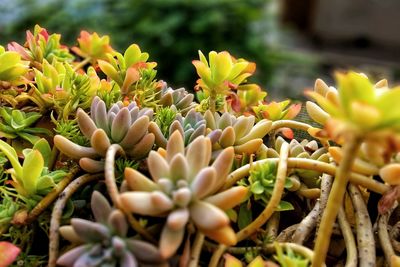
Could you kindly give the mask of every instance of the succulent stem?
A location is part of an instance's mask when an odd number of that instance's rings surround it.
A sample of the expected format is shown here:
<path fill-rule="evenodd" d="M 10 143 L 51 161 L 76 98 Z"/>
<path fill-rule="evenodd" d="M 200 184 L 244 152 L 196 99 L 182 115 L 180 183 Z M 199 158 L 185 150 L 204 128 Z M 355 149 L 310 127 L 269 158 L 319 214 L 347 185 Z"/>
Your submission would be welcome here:
<path fill-rule="evenodd" d="M 195 237 L 195 239 L 192 248 L 190 257 L 190 261 L 188 267 L 195 267 L 199 266 L 198 263 L 203 245 L 205 237 L 200 231 L 198 231 Z"/>
<path fill-rule="evenodd" d="M 268 221 L 266 225 L 266 233 L 267 237 L 272 239 L 275 240 L 277 236 L 279 227 L 280 217 L 280 213 L 278 212 L 274 212 Z"/>
<path fill-rule="evenodd" d="M 345 211 L 344 211 L 343 207 L 340 207 L 338 215 L 338 220 L 343 237 L 345 242 L 346 248 L 346 255 L 347 253 L 346 263 L 345 267 L 357 267 L 357 261 L 358 263 L 357 255 L 357 251 L 355 239 L 350 225 L 346 217 Z"/>
<path fill-rule="evenodd" d="M 236 234 L 238 242 L 243 240 L 254 233 L 258 229 L 268 220 L 275 210 L 279 203 L 281 199 L 284 190 L 284 186 L 287 174 L 287 163 L 289 151 L 289 144 L 285 142 L 282 146 L 280 150 L 280 155 L 277 169 L 276 180 L 272 194 L 270 199 L 264 210 L 260 214 L 256 219 Z"/>
<path fill-rule="evenodd" d="M 210 90 L 209 103 L 209 108 L 212 113 L 214 113 L 216 110 L 216 103 L 217 95 L 215 91 L 214 90 Z"/>
<path fill-rule="evenodd" d="M 124 156 L 124 151 L 122 147 L 118 144 L 112 144 L 108 149 L 106 154 L 105 165 L 105 171 L 104 173 L 107 190 L 113 203 L 115 207 L 121 209 L 127 217 L 129 223 L 134 230 L 143 237 L 149 241 L 156 243 L 154 239 L 140 224 L 138 220 L 129 212 L 125 211 L 119 202 L 119 191 L 116 183 L 115 174 L 115 157 L 117 153 L 123 154 Z"/>
<path fill-rule="evenodd" d="M 68 174 L 52 189 L 52 191 L 47 194 L 30 212 L 24 224 L 28 224 L 32 222 L 49 206 L 70 183 L 74 177 L 75 175 L 79 170 L 79 166 L 74 166 Z"/>
<path fill-rule="evenodd" d="M 90 175 L 91 174 L 86 174 L 77 178 L 69 184 L 59 196 L 59 197 L 55 203 L 51 216 L 49 236 L 49 256 L 48 267 L 55 267 L 57 259 L 58 254 L 59 242 L 59 228 L 63 210 L 66 204 L 68 199 L 82 186 L 88 183 L 96 180 L 102 177 L 102 174 Z"/>
<path fill-rule="evenodd" d="M 390 237 L 388 231 L 388 222 L 391 215 L 394 210 L 398 205 L 396 201 L 395 204 L 388 212 L 383 215 L 380 215 L 379 219 L 378 220 L 378 235 L 381 247 L 384 253 L 386 261 L 390 263 L 391 257 L 395 254 Z"/>
<path fill-rule="evenodd" d="M 293 235 L 292 240 L 293 242 L 301 245 L 305 242 L 315 227 L 318 219 L 318 215 L 320 211 L 320 203 L 318 199 L 313 208 L 305 218 L 300 222 Z"/>
<path fill-rule="evenodd" d="M 374 266 L 376 262 L 375 245 L 374 234 L 371 222 L 366 204 L 357 186 L 349 183 L 349 191 L 355 213 L 356 226 L 357 234 L 357 244 L 360 266 Z"/>
<path fill-rule="evenodd" d="M 210 260 L 209 267 L 217 267 L 220 260 L 220 259 L 227 248 L 227 246 L 220 244 L 217 249 L 216 249 L 212 255 L 211 259 Z"/>
<path fill-rule="evenodd" d="M 75 66 L 73 69 L 75 72 L 82 68 L 92 60 L 92 58 L 88 57 L 87 57 L 76 65 Z"/>
<path fill-rule="evenodd" d="M 343 147 L 343 153 L 344 155 L 337 170 L 330 194 L 329 195 L 327 206 L 322 216 L 321 223 L 317 235 L 314 251 L 314 258 L 312 262 L 312 267 L 319 267 L 324 264 L 329 246 L 333 226 L 335 222 L 339 209 L 342 205 L 344 195 L 346 191 L 347 184 L 349 179 L 349 175 L 359 147 L 361 143 L 361 139 L 355 136 L 350 136 Z"/>
<path fill-rule="evenodd" d="M 301 158 L 288 158 L 288 168 L 292 168 L 313 170 L 317 171 L 331 175 L 335 175 L 337 171 L 337 167 L 330 164 L 322 162 L 316 160 Z M 357 173 L 350 173 L 349 177 L 349 181 L 354 184 L 356 184 L 378 193 L 383 194 L 389 190 L 390 186 L 386 185 L 368 177 Z M 238 181 L 244 177 L 248 175 L 250 168 L 250 163 L 237 169 L 229 174 L 224 186 L 221 190 L 225 190 L 231 187 Z M 279 159 L 275 158 L 269 158 L 253 162 L 252 164 L 264 164 L 268 162 L 271 163 L 277 163 Z"/>

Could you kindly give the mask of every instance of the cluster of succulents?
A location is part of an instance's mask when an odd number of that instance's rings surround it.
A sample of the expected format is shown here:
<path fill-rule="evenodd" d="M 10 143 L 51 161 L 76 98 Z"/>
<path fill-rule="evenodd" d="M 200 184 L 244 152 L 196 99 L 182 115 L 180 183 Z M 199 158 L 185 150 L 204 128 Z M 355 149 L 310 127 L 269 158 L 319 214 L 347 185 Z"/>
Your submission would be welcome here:
<path fill-rule="evenodd" d="M 0 266 L 9 266 L 16 258 L 18 265 L 35 266 L 119 266 L 124 267 L 147 266 L 243 266 L 243 259 L 251 266 L 329 266 L 346 262 L 346 266 L 363 265 L 376 259 L 393 265 L 400 260 L 396 255 L 396 223 L 389 232 L 389 224 L 395 221 L 396 200 L 400 198 L 400 124 L 399 87 L 390 89 L 385 79 L 374 84 L 363 74 L 351 72 L 337 74 L 337 89 L 317 79 L 314 89 L 305 93 L 314 100 L 306 103 L 306 110 L 316 126 L 294 120 L 302 105 L 266 100 L 267 93 L 259 86 L 249 81 L 257 65 L 244 59 L 236 59 L 227 52 L 209 52 L 207 59 L 201 51 L 193 64 L 199 77 L 193 88 L 172 88 L 157 77 L 156 64 L 137 44 L 132 44 L 122 54 L 112 48 L 108 37 L 82 31 L 74 47 L 62 46 L 61 37 L 36 25 L 33 33 L 28 30 L 26 44 L 10 43 L 6 48 L 0 47 Z M 298 140 L 284 129 L 302 131 L 310 136 L 309 140 Z M 375 240 L 372 227 L 376 206 L 380 214 L 377 219 L 379 240 Z M 336 216 L 340 230 L 335 228 Z"/>

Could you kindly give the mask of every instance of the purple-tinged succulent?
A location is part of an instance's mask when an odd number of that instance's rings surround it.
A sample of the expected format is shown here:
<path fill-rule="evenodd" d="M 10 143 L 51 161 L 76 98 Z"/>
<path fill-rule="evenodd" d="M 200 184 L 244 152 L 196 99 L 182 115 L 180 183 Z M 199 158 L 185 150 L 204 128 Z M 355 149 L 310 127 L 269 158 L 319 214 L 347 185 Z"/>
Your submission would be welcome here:
<path fill-rule="evenodd" d="M 221 115 L 217 113 L 213 113 L 208 109 L 203 116 L 206 122 L 207 128 L 214 130 L 218 129 L 222 131 L 222 133 L 217 142 L 213 146 L 213 151 L 219 151 L 227 147 L 233 146 L 236 154 L 249 154 L 256 153 L 263 143 L 262 138 L 271 131 L 272 122 L 265 119 L 261 120 L 255 124 L 255 116 L 244 116 L 236 117 L 230 113 L 226 112 Z"/>
<path fill-rule="evenodd" d="M 107 113 L 106 103 L 96 96 L 92 103 L 90 116 L 80 108 L 77 112 L 77 120 L 81 131 L 90 141 L 92 147 L 84 147 L 72 142 L 60 135 L 54 136 L 54 143 L 60 151 L 74 159 L 80 159 L 80 164 L 83 169 L 90 172 L 100 171 L 103 167 L 103 163 L 93 159 L 100 158 L 104 158 L 109 147 L 113 144 L 119 144 L 123 149 L 126 154 L 135 159 L 140 159 L 146 157 L 153 146 L 154 142 L 154 135 L 148 132 L 148 126 L 153 114 L 151 109 L 145 108 L 140 110 L 133 101 L 128 106 L 124 106 L 122 102 L 118 102 L 111 106 Z"/>
<path fill-rule="evenodd" d="M 168 87 L 166 82 L 162 82 L 161 96 L 160 97 L 159 104 L 160 104 L 165 107 L 170 107 L 174 106 L 178 112 L 185 116 L 189 111 L 197 106 L 197 105 L 194 101 L 193 103 L 194 97 L 194 95 L 186 91 L 185 88 L 172 89 L 171 87 Z"/>
<path fill-rule="evenodd" d="M 179 113 L 175 116 L 175 120 L 171 124 L 168 132 L 166 137 L 162 132 L 158 125 L 154 122 L 150 122 L 149 127 L 149 131 L 155 135 L 155 142 L 157 146 L 164 148 L 166 147 L 168 138 L 171 136 L 174 131 L 178 130 L 184 138 L 184 143 L 186 147 L 189 144 L 199 136 L 203 136 L 208 135 L 212 143 L 218 140 L 221 134 L 221 130 L 216 130 L 207 132 L 206 127 L 206 122 L 202 114 L 192 109 L 184 117 Z"/>
<path fill-rule="evenodd" d="M 148 168 L 153 180 L 151 180 L 136 170 L 128 168 L 125 169 L 125 178 L 131 191 L 122 193 L 119 200 L 124 209 L 141 215 L 161 217 L 168 216 L 162 231 L 159 245 L 162 256 L 167 258 L 173 255 L 181 244 L 184 236 L 186 225 L 190 221 L 203 233 L 208 237 L 220 243 L 230 246 L 236 244 L 236 236 L 229 224 L 229 219 L 224 211 L 238 205 L 247 193 L 247 187 L 238 186 L 219 192 L 224 184 L 231 169 L 234 156 L 233 147 L 227 148 L 221 152 L 210 167 L 209 163 L 211 158 L 211 142 L 209 138 L 202 136 L 197 137 L 185 150 L 184 141 L 180 133 L 176 130 L 169 139 L 165 153 L 151 151 L 148 158 Z"/>
<path fill-rule="evenodd" d="M 68 251 L 57 259 L 57 264 L 63 266 L 98 267 L 111 266 L 129 267 L 142 266 L 169 266 L 163 260 L 157 248 L 149 243 L 139 240 L 127 237 L 128 229 L 128 225 L 123 213 L 119 210 L 113 209 L 103 195 L 96 191 L 92 195 L 91 202 L 91 206 L 95 222 L 77 218 L 71 219 L 71 225 L 59 227 L 60 232 L 63 237 L 74 244 L 79 244 L 78 246 Z"/>

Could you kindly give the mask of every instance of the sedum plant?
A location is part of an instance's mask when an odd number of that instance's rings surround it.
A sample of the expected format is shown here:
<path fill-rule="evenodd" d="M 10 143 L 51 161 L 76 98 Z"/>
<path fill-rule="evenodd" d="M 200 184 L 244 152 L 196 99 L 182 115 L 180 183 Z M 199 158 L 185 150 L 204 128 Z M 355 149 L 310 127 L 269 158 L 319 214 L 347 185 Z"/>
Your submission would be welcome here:
<path fill-rule="evenodd" d="M 227 51 L 219 52 L 211 51 L 209 54 L 209 58 L 208 62 L 207 59 L 201 51 L 199 51 L 199 60 L 192 61 L 200 78 L 197 80 L 196 89 L 199 90 L 203 90 L 208 98 L 209 106 L 212 112 L 216 111 L 216 101 L 218 96 L 225 96 L 229 94 L 231 89 L 238 90 L 250 90 L 253 88 L 258 86 L 254 84 L 244 84 L 247 78 L 253 74 L 255 70 L 255 64 L 242 59 L 235 59 Z"/>
<path fill-rule="evenodd" d="M 92 65 L 98 60 L 107 60 L 107 54 L 115 52 L 109 44 L 109 36 L 103 36 L 101 37 L 95 32 L 91 34 L 86 31 L 80 31 L 80 37 L 77 39 L 79 46 L 72 47 L 71 49 L 74 53 L 83 58 L 85 63 L 90 61 Z M 80 65 L 83 65 L 81 61 Z"/>
<path fill-rule="evenodd" d="M 106 198 L 97 191 L 94 191 L 91 198 L 91 207 L 95 221 L 92 221 L 76 218 L 71 219 L 71 225 L 61 227 L 60 231 L 63 237 L 75 244 L 79 244 L 78 246 L 68 251 L 58 258 L 57 265 L 68 267 L 77 266 L 99 266 L 97 267 L 112 266 L 128 267 L 139 266 L 167 266 L 163 261 L 159 252 L 156 247 L 146 242 L 132 238 L 127 236 L 129 228 L 123 213 L 120 210 L 114 209 L 110 206 Z"/>
<path fill-rule="evenodd" d="M 35 25 L 34 32 L 28 31 L 26 33 L 26 42 L 24 46 L 22 46 L 14 41 L 7 46 L 10 51 L 14 51 L 20 54 L 23 60 L 29 61 L 32 66 L 40 70 L 44 59 L 51 63 L 55 60 L 62 62 L 69 62 L 73 60 L 73 56 L 69 53 L 68 48 L 60 44 L 61 36 L 60 34 L 51 34 L 50 36 L 46 29 L 43 28 L 38 25 Z"/>
<path fill-rule="evenodd" d="M 17 86 L 26 83 L 24 79 L 24 75 L 28 72 L 28 68 L 24 61 L 21 60 L 21 56 L 17 53 L 13 51 L 5 51 L 4 47 L 0 45 L 0 89 L 2 90 L 10 88 L 12 86 Z"/>
<path fill-rule="evenodd" d="M 196 138 L 185 150 L 183 137 L 179 132 L 175 131 L 169 139 L 164 157 L 160 152 L 151 151 L 148 158 L 148 165 L 152 180 L 135 170 L 126 168 L 125 178 L 131 191 L 120 194 L 120 201 L 125 210 L 138 214 L 152 216 L 168 216 L 160 237 L 159 247 L 162 257 L 169 258 L 174 254 L 183 241 L 186 225 L 190 222 L 194 224 L 198 230 L 210 238 L 226 245 L 233 245 L 237 242 L 233 230 L 229 225 L 229 218 L 223 211 L 239 204 L 248 191 L 245 187 L 238 186 L 219 192 L 224 183 L 232 165 L 234 153 L 232 148 L 225 149 L 215 160 L 211 166 L 208 165 L 211 158 L 211 142 L 208 138 L 201 136 Z"/>
<path fill-rule="evenodd" d="M 23 151 L 24 159 L 22 166 L 19 162 L 17 154 L 13 148 L 4 141 L 0 140 L 0 149 L 8 158 L 13 168 L 6 171 L 11 174 L 12 181 L 9 182 L 13 187 L 17 193 L 17 196 L 23 200 L 27 205 L 29 210 L 31 208 L 57 184 L 66 174 L 66 172 L 61 170 L 51 171 L 48 170 L 48 163 L 51 151 L 49 145 L 46 140 L 42 139 L 35 143 L 32 149 L 26 149 Z"/>
<path fill-rule="evenodd" d="M 77 121 L 80 129 L 84 136 L 90 140 L 91 147 L 84 147 L 75 143 L 60 135 L 54 136 L 54 142 L 58 149 L 65 154 L 75 159 L 80 159 L 80 163 L 81 167 L 88 171 L 93 172 L 101 171 L 104 163 L 94 160 L 100 158 L 104 158 L 109 147 L 113 144 L 118 144 L 122 147 L 126 154 L 136 159 L 140 159 L 147 156 L 154 143 L 154 135 L 146 130 L 154 112 L 150 109 L 139 109 L 134 102 L 125 107 L 122 102 L 115 103 L 107 112 L 105 102 L 98 97 L 95 97 L 92 103 L 90 116 L 80 108 L 77 113 Z"/>
<path fill-rule="evenodd" d="M 35 112 L 30 112 L 26 113 L 18 109 L 14 109 L 7 107 L 0 107 L 0 137 L 4 137 L 10 139 L 14 139 L 18 137 L 28 141 L 32 144 L 35 144 L 41 138 L 36 135 L 40 134 L 50 136 L 53 134 L 47 129 L 36 127 L 30 127 L 35 123 L 43 116 L 39 113 Z"/>

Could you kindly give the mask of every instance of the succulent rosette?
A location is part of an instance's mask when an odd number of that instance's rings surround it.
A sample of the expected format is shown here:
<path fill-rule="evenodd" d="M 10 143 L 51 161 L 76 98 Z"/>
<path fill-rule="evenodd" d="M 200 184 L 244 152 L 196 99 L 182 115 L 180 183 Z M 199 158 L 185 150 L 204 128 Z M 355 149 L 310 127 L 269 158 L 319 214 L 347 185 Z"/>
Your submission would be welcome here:
<path fill-rule="evenodd" d="M 167 145 L 166 151 L 151 151 L 148 158 L 148 166 L 152 179 L 148 178 L 138 171 L 129 168 L 125 168 L 125 178 L 131 191 L 120 194 L 120 202 L 125 210 L 138 214 L 150 216 L 167 216 L 166 222 L 161 234 L 159 246 L 163 257 L 168 258 L 174 254 L 182 242 L 187 224 L 191 222 L 203 233 L 210 238 L 226 245 L 234 245 L 236 241 L 235 233 L 229 225 L 229 219 L 224 211 L 238 205 L 247 193 L 247 189 L 242 186 L 233 187 L 225 191 L 219 192 L 224 184 L 231 169 L 234 155 L 233 148 L 225 148 L 210 167 L 209 163 L 211 158 L 211 140 L 203 136 L 197 137 L 185 150 L 184 141 L 180 133 L 176 130 L 171 136 Z"/>
<path fill-rule="evenodd" d="M 174 131 L 178 130 L 184 138 L 184 143 L 186 147 L 189 144 L 199 136 L 205 136 L 208 132 L 208 135 L 213 143 L 220 137 L 221 131 L 217 129 L 212 131 L 206 131 L 206 122 L 203 116 L 200 112 L 196 112 L 193 108 L 183 117 L 179 112 L 175 117 L 174 121 L 170 125 L 168 133 L 164 134 L 156 122 L 150 122 L 149 127 L 149 131 L 155 135 L 155 143 L 160 147 L 165 148 L 167 144 L 168 137 L 171 136 Z"/>
<path fill-rule="evenodd" d="M 145 108 L 140 110 L 133 101 L 128 106 L 124 106 L 122 102 L 117 102 L 107 111 L 106 104 L 99 97 L 95 97 L 92 103 L 90 116 L 80 108 L 77 112 L 77 119 L 80 130 L 90 141 L 92 147 L 84 147 L 70 141 L 66 138 L 60 135 L 54 136 L 54 143 L 60 151 L 74 159 L 80 159 L 80 164 L 82 168 L 90 172 L 99 171 L 103 169 L 103 163 L 93 159 L 104 158 L 109 147 L 113 144 L 119 144 L 127 155 L 135 159 L 140 159 L 146 157 L 153 146 L 154 142 L 154 135 L 147 130 L 149 122 L 153 114 L 153 110 Z"/>
<path fill-rule="evenodd" d="M 174 106 L 176 109 L 178 111 L 184 116 L 192 109 L 196 107 L 198 105 L 193 101 L 194 99 L 194 95 L 190 93 L 187 92 L 183 87 L 176 89 L 169 87 L 168 86 L 166 82 L 162 82 L 161 94 L 160 97 L 159 104 L 165 107 L 170 107 Z"/>
<path fill-rule="evenodd" d="M 143 241 L 127 237 L 129 227 L 123 213 L 119 210 L 113 209 L 109 204 L 106 198 L 96 191 L 92 195 L 91 202 L 91 206 L 95 221 L 90 221 L 82 219 L 76 218 L 71 219 L 71 225 L 63 226 L 59 229 L 62 236 L 74 244 L 79 244 L 79 245 L 60 256 L 56 263 L 61 266 L 118 266 L 123 267 L 146 266 L 169 266 L 164 263 L 158 250 L 155 246 Z"/>
<path fill-rule="evenodd" d="M 260 148 L 263 143 L 263 137 L 271 130 L 272 122 L 266 119 L 261 120 L 255 124 L 255 116 L 244 116 L 236 117 L 230 113 L 226 112 L 221 115 L 215 112 L 208 111 L 205 112 L 204 117 L 206 121 L 207 128 L 211 130 L 220 129 L 222 132 L 217 142 L 213 146 L 213 151 L 219 151 L 232 145 L 236 154 L 249 154 L 256 153 Z"/>

